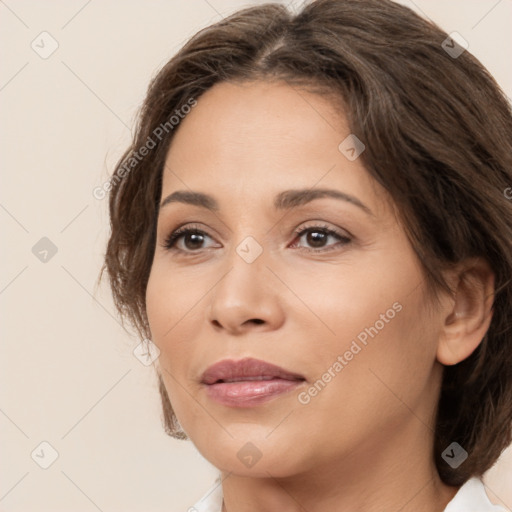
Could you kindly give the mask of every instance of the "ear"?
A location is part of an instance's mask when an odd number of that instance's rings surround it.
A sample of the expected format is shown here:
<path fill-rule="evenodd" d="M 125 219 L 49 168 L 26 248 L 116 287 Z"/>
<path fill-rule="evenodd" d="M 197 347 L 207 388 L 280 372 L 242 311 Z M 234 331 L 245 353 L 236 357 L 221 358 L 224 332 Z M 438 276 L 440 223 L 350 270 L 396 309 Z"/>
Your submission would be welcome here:
<path fill-rule="evenodd" d="M 437 360 L 444 365 L 454 365 L 469 357 L 482 341 L 491 323 L 495 288 L 495 276 L 487 261 L 482 258 L 473 258 L 458 265 L 452 276 L 452 287 L 454 294 L 449 304 L 440 333 L 437 352 Z"/>

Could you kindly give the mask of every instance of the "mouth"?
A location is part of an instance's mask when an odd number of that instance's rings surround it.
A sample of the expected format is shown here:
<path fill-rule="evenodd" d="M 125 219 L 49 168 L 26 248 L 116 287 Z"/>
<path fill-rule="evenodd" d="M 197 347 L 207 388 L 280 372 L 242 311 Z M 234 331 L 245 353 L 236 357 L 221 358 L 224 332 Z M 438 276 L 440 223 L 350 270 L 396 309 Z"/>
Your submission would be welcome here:
<path fill-rule="evenodd" d="M 207 396 L 211 399 L 223 405 L 234 407 L 250 407 L 257 406 L 293 390 L 303 384 L 306 380 L 303 376 L 267 362 L 251 358 L 246 358 L 238 361 L 223 360 L 209 367 L 202 375 L 201 383 L 205 385 Z"/>

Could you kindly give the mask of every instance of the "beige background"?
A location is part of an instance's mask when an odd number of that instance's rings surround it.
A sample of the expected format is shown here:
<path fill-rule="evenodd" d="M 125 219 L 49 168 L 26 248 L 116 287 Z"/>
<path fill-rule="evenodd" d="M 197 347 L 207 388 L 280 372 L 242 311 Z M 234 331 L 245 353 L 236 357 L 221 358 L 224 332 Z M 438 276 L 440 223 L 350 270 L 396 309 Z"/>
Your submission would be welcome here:
<path fill-rule="evenodd" d="M 0 470 L 0 510 L 17 512 L 64 511 L 86 512 L 185 511 L 211 486 L 216 472 L 190 444 L 166 437 L 161 427 L 159 401 L 152 368 L 143 366 L 131 353 L 139 341 L 125 333 L 115 318 L 107 287 L 94 289 L 108 229 L 107 201 L 94 199 L 92 189 L 104 182 L 129 139 L 134 118 L 150 78 L 195 31 L 246 4 L 238 0 L 67 1 L 0 0 L 0 77 L 2 185 L 0 195 L 0 220 L 5 242 L 0 273 L 0 305 L 2 312 L 0 415 L 2 462 Z M 511 0 L 402 1 L 451 31 L 458 31 L 469 43 L 469 48 L 488 68 L 508 95 L 512 97 L 512 72 L 510 66 L 512 4 Z M 512 456 L 510 448 L 486 479 L 490 492 L 512 508 L 512 492 L 505 483 L 512 480 Z M 46 440 L 59 454 L 53 465 L 44 470 L 38 465 L 51 462 L 51 450 L 40 443 Z M 33 254 L 32 249 L 45 236 L 58 249 L 54 256 L 44 243 Z M 54 39 L 59 48 L 45 60 L 39 55 L 50 50 Z M 38 36 L 45 30 L 52 36 Z"/>

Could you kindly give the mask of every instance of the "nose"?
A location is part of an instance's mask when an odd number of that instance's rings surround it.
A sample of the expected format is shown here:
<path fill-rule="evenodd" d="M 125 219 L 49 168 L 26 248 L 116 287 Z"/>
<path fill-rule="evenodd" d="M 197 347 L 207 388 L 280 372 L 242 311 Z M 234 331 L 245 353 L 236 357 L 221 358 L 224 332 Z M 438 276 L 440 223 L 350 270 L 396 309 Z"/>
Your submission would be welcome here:
<path fill-rule="evenodd" d="M 279 328 L 284 322 L 284 315 L 283 306 L 279 296 L 279 285 L 283 286 L 267 266 L 268 262 L 264 252 L 255 260 L 249 263 L 245 260 L 234 250 L 226 262 L 226 270 L 221 278 L 212 290 L 208 312 L 208 319 L 216 330 L 224 330 L 228 333 L 236 335 L 253 330 L 261 332 L 269 331 Z"/>

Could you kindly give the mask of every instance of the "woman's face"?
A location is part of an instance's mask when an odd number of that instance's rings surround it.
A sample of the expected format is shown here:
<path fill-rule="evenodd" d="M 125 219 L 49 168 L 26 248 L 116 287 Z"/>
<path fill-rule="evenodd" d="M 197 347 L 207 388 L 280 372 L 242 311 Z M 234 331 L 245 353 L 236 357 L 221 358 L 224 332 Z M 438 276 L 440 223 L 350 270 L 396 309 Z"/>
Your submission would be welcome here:
<path fill-rule="evenodd" d="M 441 368 L 435 357 L 441 322 L 428 307 L 423 270 L 381 187 L 367 173 L 356 153 L 362 148 L 350 139 L 347 124 L 328 99 L 285 84 L 255 82 L 242 85 L 220 83 L 205 93 L 180 125 L 168 153 L 163 178 L 162 204 L 158 220 L 156 250 L 147 289 L 147 312 L 153 340 L 161 352 L 158 364 L 180 425 L 206 459 L 222 470 L 250 476 L 287 476 L 344 460 L 363 464 L 387 450 L 410 450 L 410 444 L 418 442 L 418 453 L 429 455 L 432 421 L 440 384 Z M 238 361 L 250 357 L 279 366 L 296 377 L 267 375 L 268 381 L 255 381 L 239 375 L 241 382 L 204 384 L 202 375 L 212 364 L 225 360 Z M 202 233 L 182 234 L 166 249 L 166 240 L 177 228 L 196 229 Z M 191 193 L 208 195 L 205 202 Z M 173 196 L 178 190 L 191 195 Z"/>

